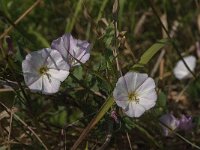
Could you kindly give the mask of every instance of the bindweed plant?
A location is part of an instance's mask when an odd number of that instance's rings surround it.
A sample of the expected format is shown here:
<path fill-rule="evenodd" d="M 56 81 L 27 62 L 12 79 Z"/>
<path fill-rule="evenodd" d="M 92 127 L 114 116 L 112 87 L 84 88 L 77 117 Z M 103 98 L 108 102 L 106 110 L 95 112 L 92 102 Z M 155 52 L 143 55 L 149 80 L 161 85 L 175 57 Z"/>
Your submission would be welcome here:
<path fill-rule="evenodd" d="M 199 133 L 199 72 L 199 35 L 200 29 L 198 9 L 200 5 L 199 1 L 189 1 L 183 0 L 182 4 L 177 1 L 156 1 L 150 0 L 146 1 L 102 0 L 104 1 L 90 0 L 49 1 L 45 0 L 28 1 L 18 0 L 20 2 L 0 0 L 0 136 L 0 150 L 9 149 L 73 149 L 96 149 L 100 150 L 107 149 L 185 149 L 200 149 Z"/>

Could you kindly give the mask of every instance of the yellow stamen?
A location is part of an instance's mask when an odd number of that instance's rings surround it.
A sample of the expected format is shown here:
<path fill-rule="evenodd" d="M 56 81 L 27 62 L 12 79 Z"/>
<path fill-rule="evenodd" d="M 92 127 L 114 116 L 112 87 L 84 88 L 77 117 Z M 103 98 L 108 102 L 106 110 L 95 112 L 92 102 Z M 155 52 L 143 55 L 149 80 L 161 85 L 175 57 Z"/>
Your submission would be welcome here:
<path fill-rule="evenodd" d="M 139 103 L 138 94 L 134 92 L 132 92 L 128 94 L 128 100 L 131 101 L 136 101 L 134 102 Z"/>
<path fill-rule="evenodd" d="M 49 69 L 48 70 L 47 66 L 43 66 L 39 68 L 39 74 L 42 75 L 47 74 L 47 73 Z"/>

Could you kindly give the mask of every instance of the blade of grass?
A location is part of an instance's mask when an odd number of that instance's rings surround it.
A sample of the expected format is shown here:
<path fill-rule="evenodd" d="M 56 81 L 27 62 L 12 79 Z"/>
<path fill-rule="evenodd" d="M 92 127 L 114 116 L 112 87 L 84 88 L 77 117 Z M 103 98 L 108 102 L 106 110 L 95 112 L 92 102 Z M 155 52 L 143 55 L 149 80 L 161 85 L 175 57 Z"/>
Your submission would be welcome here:
<path fill-rule="evenodd" d="M 83 2 L 83 0 L 79 0 L 76 6 L 75 12 L 73 16 L 71 21 L 68 21 L 71 23 L 67 24 L 65 32 L 66 31 L 67 32 L 71 32 L 78 17 L 79 13 L 81 10 Z"/>
<path fill-rule="evenodd" d="M 144 67 L 144 64 L 145 66 L 160 49 L 161 51 L 161 47 L 162 48 L 170 41 L 167 39 L 162 39 L 160 40 L 154 44 L 148 49 L 147 49 L 141 57 L 139 62 L 132 67 L 131 69 L 134 70 L 136 68 L 140 67 Z"/>
<path fill-rule="evenodd" d="M 100 8 L 97 19 L 96 18 L 96 22 L 98 22 L 102 16 L 103 14 L 104 8 L 105 10 L 106 5 L 108 2 L 108 0 L 104 0 Z"/>
<path fill-rule="evenodd" d="M 50 45 L 47 40 L 42 34 L 31 28 L 29 29 L 29 33 L 34 35 L 41 44 L 42 45 L 45 47 L 50 47 Z"/>
<path fill-rule="evenodd" d="M 103 104 L 98 113 L 90 122 L 87 126 L 83 131 L 72 147 L 71 150 L 76 150 L 79 145 L 84 139 L 91 130 L 101 119 L 103 117 L 113 104 L 114 103 L 114 99 L 111 97 L 110 96 L 104 104 Z"/>

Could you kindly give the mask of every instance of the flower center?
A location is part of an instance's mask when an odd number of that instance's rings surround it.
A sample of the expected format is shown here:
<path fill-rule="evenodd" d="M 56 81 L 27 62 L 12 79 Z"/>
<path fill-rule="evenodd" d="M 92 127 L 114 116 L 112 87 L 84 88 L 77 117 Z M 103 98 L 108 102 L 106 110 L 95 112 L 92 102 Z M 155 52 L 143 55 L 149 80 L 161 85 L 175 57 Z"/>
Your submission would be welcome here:
<path fill-rule="evenodd" d="M 77 50 L 78 52 L 80 48 L 79 47 L 75 47 L 72 52 L 74 54 L 70 54 L 69 52 L 67 60 L 69 64 L 74 65 L 76 65 L 78 63 L 76 59 L 77 59 L 76 54 L 77 54 Z"/>
<path fill-rule="evenodd" d="M 40 66 L 39 73 L 40 75 L 44 75 L 47 74 L 47 73 L 49 69 L 48 70 L 47 66 L 42 66 L 41 68 Z"/>
<path fill-rule="evenodd" d="M 139 101 L 138 94 L 134 92 L 132 92 L 128 94 L 128 99 L 129 101 L 133 101 L 137 103 L 139 103 Z"/>

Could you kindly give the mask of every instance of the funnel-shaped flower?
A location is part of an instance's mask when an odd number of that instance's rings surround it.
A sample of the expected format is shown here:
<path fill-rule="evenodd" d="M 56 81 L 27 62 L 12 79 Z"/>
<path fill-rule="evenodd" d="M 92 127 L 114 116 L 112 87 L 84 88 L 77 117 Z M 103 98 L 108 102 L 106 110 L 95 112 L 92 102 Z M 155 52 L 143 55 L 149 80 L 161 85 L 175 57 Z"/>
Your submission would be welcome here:
<path fill-rule="evenodd" d="M 155 83 L 153 79 L 149 77 L 148 76 L 147 74 L 132 72 L 130 72 L 119 78 L 113 93 L 114 98 L 118 106 L 122 107 L 127 115 L 131 117 L 139 117 L 147 110 L 148 110 L 154 106 L 157 98 L 157 95 L 155 89 Z"/>
<path fill-rule="evenodd" d="M 173 71 L 176 78 L 180 80 L 191 77 L 191 73 L 190 72 L 185 65 L 181 59 L 180 61 L 178 61 Z M 196 64 L 196 58 L 193 56 L 188 56 L 183 58 L 186 63 L 192 72 L 193 71 L 194 71 Z"/>
<path fill-rule="evenodd" d="M 169 136 L 172 132 L 173 131 L 177 129 L 179 125 L 179 123 L 180 123 L 178 119 L 174 117 L 174 115 L 170 113 L 169 113 L 167 114 L 166 114 L 162 116 L 161 116 L 160 120 L 162 124 L 161 124 L 163 128 L 163 132 L 164 136 Z"/>
<path fill-rule="evenodd" d="M 43 93 L 44 94 L 51 94 L 55 93 L 59 90 L 60 84 L 60 83 L 66 79 L 69 73 L 69 66 L 63 59 L 61 55 L 58 51 L 48 48 L 46 48 L 41 50 L 32 52 L 26 56 L 25 60 L 22 63 L 22 65 L 23 73 L 26 85 L 33 91 L 39 91 Z"/>
<path fill-rule="evenodd" d="M 79 40 L 74 38 L 73 37 L 71 34 L 67 33 L 61 37 L 53 41 L 51 45 L 51 48 L 58 50 L 61 54 L 65 60 L 71 66 L 81 65 L 80 64 L 79 62 L 84 63 L 89 59 L 90 55 L 89 51 L 90 49 L 90 44 L 86 41 Z"/>

